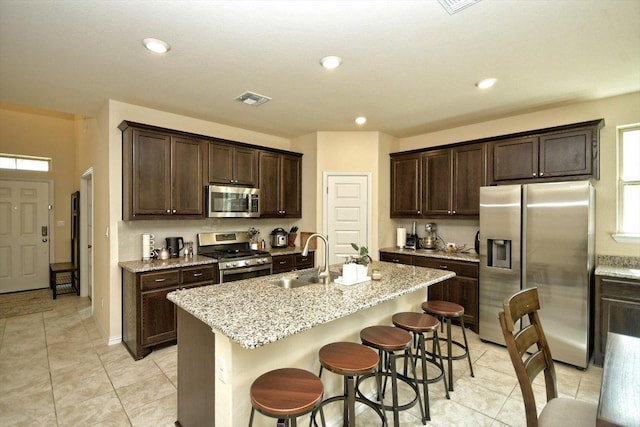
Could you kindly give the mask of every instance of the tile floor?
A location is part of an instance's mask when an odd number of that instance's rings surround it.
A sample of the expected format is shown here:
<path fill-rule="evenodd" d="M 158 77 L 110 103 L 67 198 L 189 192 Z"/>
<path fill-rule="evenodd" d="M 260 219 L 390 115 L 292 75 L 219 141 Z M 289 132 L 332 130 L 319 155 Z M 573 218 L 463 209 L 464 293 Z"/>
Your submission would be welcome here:
<path fill-rule="evenodd" d="M 90 314 L 90 303 L 88 299 L 65 294 L 56 300 L 51 311 L 0 319 L 0 424 L 8 426 L 173 426 L 176 419 L 176 347 L 172 346 L 154 351 L 143 360 L 135 362 L 122 345 L 106 346 Z M 441 384 L 430 387 L 431 427 L 466 426 L 525 426 L 525 420 L 519 387 L 506 350 L 502 347 L 481 342 L 476 334 L 469 333 L 475 378 L 470 378 L 467 364 L 461 360 L 454 364 L 455 389 L 450 400 L 445 399 Z M 603 369 L 591 366 L 583 371 L 557 363 L 558 387 L 561 395 L 597 403 Z M 418 427 L 422 425 L 417 416 L 419 410 L 417 406 L 401 414 L 402 426 Z M 544 387 L 537 378 L 538 401 L 544 402 Z M 357 425 L 370 425 L 365 416 Z"/>

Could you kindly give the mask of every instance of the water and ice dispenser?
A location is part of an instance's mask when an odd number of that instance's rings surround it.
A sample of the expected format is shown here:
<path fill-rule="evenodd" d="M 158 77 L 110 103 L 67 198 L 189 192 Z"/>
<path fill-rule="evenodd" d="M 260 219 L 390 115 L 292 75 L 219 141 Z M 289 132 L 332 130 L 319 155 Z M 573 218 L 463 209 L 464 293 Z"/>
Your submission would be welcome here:
<path fill-rule="evenodd" d="M 511 269 L 511 251 L 512 249 L 511 240 L 499 239 L 488 239 L 487 244 L 488 251 L 487 258 L 488 267 Z"/>

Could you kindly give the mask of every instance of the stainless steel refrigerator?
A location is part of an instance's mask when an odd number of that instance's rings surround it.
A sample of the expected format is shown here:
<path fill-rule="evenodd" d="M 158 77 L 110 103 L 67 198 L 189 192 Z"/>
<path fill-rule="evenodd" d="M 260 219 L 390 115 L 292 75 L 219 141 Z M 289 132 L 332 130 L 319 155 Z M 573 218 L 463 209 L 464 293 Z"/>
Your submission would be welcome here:
<path fill-rule="evenodd" d="M 554 359 L 583 368 L 587 368 L 592 348 L 592 313 L 594 254 L 594 190 L 588 181 L 481 187 L 480 195 L 480 339 L 505 345 L 498 318 L 505 297 L 521 289 L 537 287 L 541 305 L 540 317 Z"/>

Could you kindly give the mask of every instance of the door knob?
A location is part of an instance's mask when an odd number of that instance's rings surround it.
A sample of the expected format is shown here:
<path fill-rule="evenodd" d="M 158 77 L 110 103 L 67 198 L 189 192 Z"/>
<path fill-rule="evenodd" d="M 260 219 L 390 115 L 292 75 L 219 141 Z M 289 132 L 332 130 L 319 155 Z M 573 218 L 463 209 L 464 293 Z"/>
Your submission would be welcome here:
<path fill-rule="evenodd" d="M 43 238 L 42 241 L 43 242 L 48 242 L 48 239 L 47 238 Z"/>

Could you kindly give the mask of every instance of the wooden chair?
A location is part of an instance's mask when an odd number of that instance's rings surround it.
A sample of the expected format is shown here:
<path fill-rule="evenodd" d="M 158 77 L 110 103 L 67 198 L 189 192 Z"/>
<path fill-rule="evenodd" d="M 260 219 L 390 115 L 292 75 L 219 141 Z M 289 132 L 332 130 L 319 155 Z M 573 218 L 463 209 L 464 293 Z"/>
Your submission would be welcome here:
<path fill-rule="evenodd" d="M 525 407 L 527 427 L 555 426 L 570 427 L 596 426 L 597 405 L 574 399 L 558 397 L 555 369 L 550 350 L 537 312 L 540 308 L 537 288 L 528 288 L 505 298 L 503 305 L 504 311 L 499 313 L 499 318 L 508 351 L 516 372 L 522 393 Z M 547 401 L 539 416 L 538 416 L 532 383 L 539 372 L 544 372 Z M 520 319 L 525 320 L 521 328 L 516 326 Z"/>

